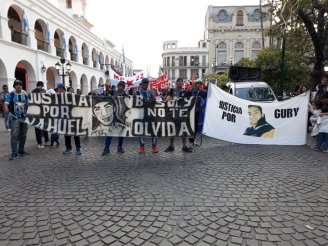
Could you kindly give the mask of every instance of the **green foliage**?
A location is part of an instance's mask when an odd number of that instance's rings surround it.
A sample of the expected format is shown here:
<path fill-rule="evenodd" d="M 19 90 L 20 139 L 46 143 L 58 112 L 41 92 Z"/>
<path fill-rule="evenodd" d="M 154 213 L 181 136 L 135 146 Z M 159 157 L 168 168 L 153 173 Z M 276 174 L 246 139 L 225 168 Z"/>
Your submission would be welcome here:
<path fill-rule="evenodd" d="M 237 66 L 248 67 L 255 67 L 256 65 L 255 61 L 248 58 L 243 58 L 239 60 L 238 63 L 236 63 Z"/>
<path fill-rule="evenodd" d="M 328 0 L 315 0 L 311 1 L 307 0 L 262 0 L 264 4 L 268 4 L 270 7 L 270 12 L 273 20 L 271 28 L 266 32 L 269 36 L 277 41 L 277 46 L 280 46 L 280 42 L 283 35 L 287 40 L 287 45 L 286 50 L 291 51 L 296 54 L 303 63 L 311 65 L 312 69 L 311 74 L 311 90 L 315 90 L 316 85 L 321 81 L 320 77 L 323 73 L 324 62 L 328 60 Z"/>
<path fill-rule="evenodd" d="M 225 72 L 224 74 L 210 74 L 206 75 L 203 79 L 206 80 L 216 80 L 216 85 L 219 87 L 226 84 L 228 81 L 228 76 Z"/>
<path fill-rule="evenodd" d="M 275 92 L 279 92 L 278 91 L 280 80 L 280 68 L 281 54 L 281 50 L 277 48 L 267 48 L 259 52 L 256 61 L 255 59 L 256 67 L 261 67 L 262 76 L 262 80 L 268 82 Z M 296 85 L 305 84 L 309 84 L 310 68 L 300 60 L 298 55 L 290 51 L 286 51 L 285 56 L 285 90 L 290 90 L 294 89 Z"/>

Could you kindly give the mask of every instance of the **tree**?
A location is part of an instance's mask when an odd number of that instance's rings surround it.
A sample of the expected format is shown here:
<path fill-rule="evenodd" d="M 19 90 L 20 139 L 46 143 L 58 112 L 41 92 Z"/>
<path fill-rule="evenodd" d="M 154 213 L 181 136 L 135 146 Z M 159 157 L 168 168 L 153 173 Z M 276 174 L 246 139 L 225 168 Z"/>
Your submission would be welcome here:
<path fill-rule="evenodd" d="M 328 2 L 324 0 L 267 0 L 271 7 L 271 11 L 275 25 L 273 25 L 273 29 L 268 32 L 278 34 L 280 30 L 280 37 L 278 36 L 278 40 L 284 36 L 288 38 L 296 34 L 301 38 L 299 39 L 300 45 L 295 46 L 301 48 L 304 43 L 303 49 L 308 47 L 303 40 L 308 39 L 311 41 L 313 50 L 312 62 L 313 66 L 311 73 L 311 91 L 315 90 L 317 84 L 319 84 L 324 71 L 325 54 L 325 49 L 327 49 L 328 25 Z M 311 62 L 311 51 L 303 53 L 304 58 Z"/>
<path fill-rule="evenodd" d="M 280 87 L 279 85 L 280 81 L 280 52 L 281 52 L 279 48 L 267 48 L 259 52 L 255 61 L 257 67 L 261 68 L 262 80 L 268 82 L 276 93 Z M 309 80 L 310 68 L 300 60 L 297 54 L 287 51 L 286 54 L 285 64 L 286 72 L 286 89 L 294 89 L 296 85 L 305 84 L 309 84 Z"/>
<path fill-rule="evenodd" d="M 216 85 L 219 87 L 226 84 L 229 81 L 228 76 L 225 72 L 224 74 L 210 74 L 206 75 L 203 79 L 204 82 L 206 80 L 210 81 L 214 80 L 216 81 Z"/>
<path fill-rule="evenodd" d="M 243 58 L 239 60 L 236 64 L 237 66 L 248 67 L 255 67 L 256 65 L 255 61 L 248 58 Z"/>

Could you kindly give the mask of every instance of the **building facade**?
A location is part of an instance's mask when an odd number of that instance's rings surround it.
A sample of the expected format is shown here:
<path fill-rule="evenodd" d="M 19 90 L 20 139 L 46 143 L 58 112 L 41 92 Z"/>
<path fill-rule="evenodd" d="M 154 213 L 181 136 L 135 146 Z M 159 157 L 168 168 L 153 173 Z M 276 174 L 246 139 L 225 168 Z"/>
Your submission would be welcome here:
<path fill-rule="evenodd" d="M 208 53 L 207 42 L 203 40 L 199 41 L 198 47 L 178 47 L 178 41 L 173 40 L 171 41 L 167 41 L 163 43 L 162 61 L 163 61 L 162 71 L 167 75 L 168 80 L 174 81 L 176 78 L 181 77 L 185 80 L 190 80 L 193 78 L 197 79 L 208 73 L 208 66 L 209 68 L 208 59 Z"/>
<path fill-rule="evenodd" d="M 72 86 L 75 90 L 79 88 L 85 94 L 94 89 L 100 84 L 110 83 L 108 74 L 109 66 L 114 70 L 120 72 L 124 72 L 123 76 L 132 76 L 133 64 L 131 60 L 125 57 L 125 64 L 123 64 L 122 54 L 113 48 L 116 47 L 108 40 L 103 40 L 93 34 L 90 30 L 93 26 L 86 19 L 85 15 L 86 5 L 86 0 L 58 0 L 58 8 L 48 1 L 38 0 L 8 0 L 0 2 L 0 85 L 7 84 L 12 87 L 13 82 L 16 78 L 22 80 L 24 84 L 24 89 L 29 92 L 35 88 L 37 80 L 44 81 L 47 88 L 54 88 L 56 84 L 64 81 L 66 84 Z M 63 62 L 64 70 L 66 69 L 65 65 L 69 62 L 71 67 L 69 74 L 58 73 L 55 66 L 59 61 Z M 59 72 L 64 71 L 60 68 Z"/>
<path fill-rule="evenodd" d="M 205 38 L 209 43 L 209 64 L 211 64 L 211 69 L 213 73 L 224 72 L 232 64 L 236 63 L 243 58 L 248 58 L 252 60 L 256 58 L 258 52 L 269 45 L 269 37 L 265 36 L 263 32 L 270 24 L 269 16 L 267 12 L 268 8 L 267 5 L 261 8 L 257 5 L 252 6 L 209 6 L 206 13 L 205 22 Z"/>
<path fill-rule="evenodd" d="M 197 47 L 178 47 L 178 41 L 167 41 L 163 43 L 162 62 L 163 66 L 162 69 L 167 75 L 169 80 L 174 80 L 178 77 L 182 77 L 186 80 L 190 80 L 195 75 L 199 77 L 212 73 L 223 73 L 227 71 L 230 65 L 237 63 L 240 59 L 244 58 L 255 59 L 258 52 L 269 45 L 269 38 L 263 35 L 263 31 L 270 26 L 270 21 L 266 6 L 262 7 L 255 5 L 253 6 L 208 6 L 205 18 L 204 40 L 200 40 Z"/>

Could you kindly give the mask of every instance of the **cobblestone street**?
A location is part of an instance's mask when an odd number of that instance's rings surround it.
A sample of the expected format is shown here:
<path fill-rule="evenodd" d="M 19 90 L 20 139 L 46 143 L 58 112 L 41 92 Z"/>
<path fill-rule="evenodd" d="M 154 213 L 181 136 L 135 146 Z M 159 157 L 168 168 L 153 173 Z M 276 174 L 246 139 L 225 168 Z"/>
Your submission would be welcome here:
<path fill-rule="evenodd" d="M 201 147 L 196 147 L 193 153 L 185 153 L 181 151 L 181 141 L 176 138 L 176 150 L 172 153 L 165 153 L 164 149 L 168 146 L 168 139 L 159 139 L 158 145 L 160 152 L 156 154 L 151 153 L 151 141 L 146 139 L 146 153 L 142 155 L 138 154 L 138 139 L 127 139 L 124 145 L 126 154 L 116 153 L 117 139 L 113 139 L 110 156 L 102 156 L 103 138 L 81 137 L 82 156 L 71 155 L 67 156 L 62 155 L 63 143 L 61 135 L 61 147 L 47 147 L 43 150 L 36 150 L 35 145 L 34 128 L 29 128 L 26 148 L 31 154 L 12 161 L 8 160 L 10 152 L 10 134 L 5 132 L 1 122 L 0 133 L 0 245 L 178 245 L 218 245 L 301 246 L 328 245 L 328 154 L 316 152 L 308 146 L 267 146 L 234 144 L 204 137 Z"/>

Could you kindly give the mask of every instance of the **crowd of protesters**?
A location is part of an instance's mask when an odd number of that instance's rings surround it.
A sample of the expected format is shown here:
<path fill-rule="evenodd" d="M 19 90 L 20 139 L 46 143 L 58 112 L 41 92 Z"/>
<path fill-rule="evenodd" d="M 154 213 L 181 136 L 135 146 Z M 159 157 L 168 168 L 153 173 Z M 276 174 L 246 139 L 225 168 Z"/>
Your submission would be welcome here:
<path fill-rule="evenodd" d="M 101 85 L 96 89 L 87 94 L 89 95 L 104 96 L 114 96 L 137 95 L 141 96 L 146 100 L 160 100 L 164 101 L 173 100 L 180 98 L 192 96 L 196 97 L 195 108 L 195 135 L 189 138 L 190 146 L 187 146 L 187 139 L 182 136 L 182 151 L 188 153 L 192 152 L 195 142 L 197 127 L 203 105 L 201 102 L 206 100 L 207 93 L 206 88 L 200 80 L 186 84 L 181 77 L 177 79 L 174 88 L 165 88 L 158 90 L 149 88 L 149 80 L 145 77 L 137 87 L 126 88 L 125 82 L 121 81 L 115 86 L 105 85 L 105 90 Z M 30 155 L 25 149 L 26 136 L 28 129 L 28 124 L 20 120 L 26 116 L 28 102 L 28 95 L 23 89 L 23 81 L 16 79 L 13 84 L 14 89 L 9 94 L 8 86 L 4 84 L 3 90 L 0 94 L 0 99 L 2 111 L 4 118 L 6 131 L 11 133 L 11 154 L 9 160 L 14 160 L 21 155 Z M 55 143 L 58 148 L 60 143 L 59 138 L 61 137 L 56 133 L 52 133 L 49 140 L 48 132 L 35 128 L 36 148 L 41 150 L 48 146 L 54 146 Z M 66 92 L 75 93 L 72 87 L 66 87 L 63 83 L 57 84 L 56 88 L 45 90 L 43 81 L 38 81 L 35 89 L 31 92 L 36 93 L 64 93 Z M 65 148 L 62 154 L 67 155 L 73 153 L 71 138 L 73 137 L 64 135 Z M 101 156 L 107 156 L 110 152 L 110 147 L 112 140 L 112 136 L 106 136 L 104 146 Z M 75 155 L 82 155 L 81 146 L 81 141 L 79 136 L 73 136 L 75 145 Z M 124 153 L 123 145 L 124 137 L 118 137 L 117 153 Z M 145 139 L 140 137 L 139 140 L 140 145 L 138 151 L 141 155 L 145 153 Z M 152 152 L 156 153 L 160 152 L 157 146 L 158 141 L 157 137 L 152 137 Z M 170 144 L 165 150 L 165 152 L 171 152 L 175 150 L 174 145 L 174 138 L 170 138 Z M 75 94 L 83 94 L 79 88 Z"/>

